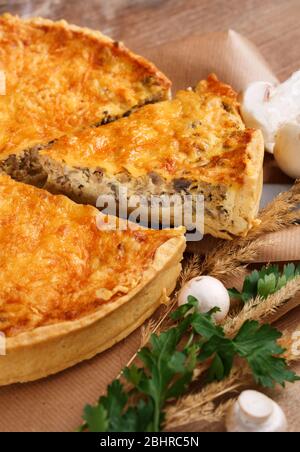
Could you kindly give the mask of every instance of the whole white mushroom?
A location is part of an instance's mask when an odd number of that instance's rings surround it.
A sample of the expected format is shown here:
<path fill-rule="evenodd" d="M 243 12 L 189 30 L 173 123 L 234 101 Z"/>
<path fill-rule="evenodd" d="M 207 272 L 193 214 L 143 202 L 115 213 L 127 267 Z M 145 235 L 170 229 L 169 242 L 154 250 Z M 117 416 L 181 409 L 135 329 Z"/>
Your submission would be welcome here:
<path fill-rule="evenodd" d="M 228 413 L 226 419 L 226 428 L 228 432 L 287 432 L 287 419 L 281 407 L 271 399 L 265 395 L 257 391 L 252 390 L 248 390 L 241 393 L 238 399 Z"/>
<path fill-rule="evenodd" d="M 289 176 L 296 179 L 300 177 L 300 123 L 290 123 L 282 126 L 277 133 L 274 151 L 274 156 L 280 169 Z"/>
<path fill-rule="evenodd" d="M 247 127 L 260 128 L 264 136 L 265 146 L 269 152 L 273 153 L 276 135 L 280 127 L 284 124 L 295 122 L 300 114 L 300 71 L 293 74 L 290 78 L 283 83 L 276 86 L 266 82 L 260 81 L 252 83 L 246 88 L 242 95 L 241 108 L 242 116 Z"/>
<path fill-rule="evenodd" d="M 208 276 L 200 276 L 192 279 L 181 289 L 178 299 L 178 304 L 182 305 L 188 302 L 188 296 L 192 296 L 198 300 L 199 306 L 199 312 L 206 313 L 215 307 L 219 307 L 220 311 L 213 315 L 216 322 L 221 322 L 228 314 L 230 307 L 230 298 L 227 290 L 223 284 L 218 279 Z"/>
<path fill-rule="evenodd" d="M 274 142 L 274 136 L 279 118 L 278 119 L 279 113 L 273 109 L 271 115 L 269 109 L 269 99 L 271 98 L 271 94 L 275 91 L 275 86 L 267 82 L 259 81 L 250 84 L 245 90 L 242 95 L 241 112 L 243 119 L 247 127 L 256 128 L 260 129 L 263 134 L 266 148 L 269 152 L 273 152 Z"/>

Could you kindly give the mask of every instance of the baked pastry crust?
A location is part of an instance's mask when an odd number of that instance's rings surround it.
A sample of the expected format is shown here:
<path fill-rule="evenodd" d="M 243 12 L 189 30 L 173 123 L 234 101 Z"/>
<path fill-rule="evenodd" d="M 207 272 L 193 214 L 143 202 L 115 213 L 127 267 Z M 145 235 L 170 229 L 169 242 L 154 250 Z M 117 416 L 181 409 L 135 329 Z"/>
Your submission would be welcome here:
<path fill-rule="evenodd" d="M 63 196 L 55 196 L 45 191 L 14 181 L 5 175 L 0 175 L 0 219 L 1 263 L 0 330 L 6 334 L 7 355 L 1 357 L 0 385 L 37 379 L 62 370 L 107 349 L 126 336 L 146 320 L 174 289 L 181 269 L 180 263 L 185 247 L 184 229 L 160 231 L 145 230 L 137 226 L 123 231 L 98 230 L 96 218 L 106 218 L 91 206 L 78 205 Z"/>
<path fill-rule="evenodd" d="M 246 128 L 240 116 L 237 95 L 231 87 L 220 82 L 212 74 L 208 79 L 200 82 L 195 90 L 179 91 L 173 100 L 143 107 L 128 117 L 98 128 L 91 128 L 63 137 L 40 152 L 42 166 L 48 175 L 47 188 L 55 192 L 60 192 L 82 202 L 95 203 L 100 194 L 116 195 L 120 188 L 126 187 L 129 195 L 189 194 L 203 194 L 205 199 L 205 232 L 226 239 L 236 236 L 245 236 L 255 222 L 262 189 L 262 175 L 264 148 L 261 131 Z"/>
<path fill-rule="evenodd" d="M 25 165 L 34 174 L 38 169 L 37 165 L 30 162 L 27 150 L 41 146 L 69 132 L 88 125 L 105 123 L 129 113 L 139 106 L 168 98 L 171 83 L 153 64 L 128 50 L 122 43 L 115 42 L 99 32 L 71 25 L 64 21 L 54 22 L 43 18 L 24 19 L 6 14 L 0 17 L 0 69 L 6 74 L 6 95 L 0 97 L 0 161 L 10 158 L 6 165 L 6 170 L 11 170 L 16 178 L 22 179 L 22 170 Z"/>

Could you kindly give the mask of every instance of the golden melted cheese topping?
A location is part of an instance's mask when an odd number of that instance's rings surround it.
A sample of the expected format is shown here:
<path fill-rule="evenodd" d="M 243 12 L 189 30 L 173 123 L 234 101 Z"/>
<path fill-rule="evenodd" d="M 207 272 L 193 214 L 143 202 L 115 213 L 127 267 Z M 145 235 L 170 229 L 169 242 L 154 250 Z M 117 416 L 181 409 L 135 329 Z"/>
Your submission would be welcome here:
<path fill-rule="evenodd" d="M 195 91 L 179 91 L 174 100 L 146 106 L 135 112 L 129 117 L 98 128 L 90 128 L 70 136 L 63 137 L 47 149 L 40 153 L 70 166 L 95 168 L 99 167 L 111 175 L 126 171 L 134 177 L 138 177 L 154 171 L 167 180 L 183 177 L 188 177 L 216 182 L 241 181 L 247 161 L 246 149 L 252 135 L 253 130 L 246 130 L 239 113 L 236 93 L 228 86 L 221 83 L 212 75 L 205 81 L 200 82 Z"/>
<path fill-rule="evenodd" d="M 13 336 L 40 326 L 47 325 L 67 320 L 73 320 L 96 310 L 104 303 L 111 302 L 135 288 L 141 281 L 145 270 L 151 266 L 157 249 L 170 238 L 181 235 L 179 231 L 130 230 L 122 231 L 100 231 L 96 224 L 97 209 L 90 206 L 77 205 L 63 196 L 55 196 L 31 186 L 15 182 L 7 176 L 0 174 L 0 330 L 9 336 Z"/>
<path fill-rule="evenodd" d="M 148 101 L 166 99 L 170 83 L 152 64 L 128 51 L 122 44 L 115 43 L 100 33 L 69 25 L 63 21 L 55 23 L 48 20 L 40 19 L 23 20 L 9 15 L 0 16 L 0 70 L 4 70 L 6 77 L 6 96 L 0 96 L 0 157 L 4 158 L 8 155 L 49 141 L 82 126 L 94 124 L 101 121 L 105 118 L 119 116 Z"/>

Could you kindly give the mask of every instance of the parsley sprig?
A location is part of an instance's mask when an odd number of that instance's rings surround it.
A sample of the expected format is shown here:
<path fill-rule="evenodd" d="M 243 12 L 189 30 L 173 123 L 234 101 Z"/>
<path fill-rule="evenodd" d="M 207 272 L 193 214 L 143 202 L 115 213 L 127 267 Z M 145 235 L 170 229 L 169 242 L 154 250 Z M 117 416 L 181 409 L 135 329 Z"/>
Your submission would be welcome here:
<path fill-rule="evenodd" d="M 228 290 L 231 297 L 246 303 L 250 300 L 259 296 L 264 299 L 278 291 L 286 285 L 290 281 L 300 275 L 300 265 L 296 266 L 292 263 L 291 263 L 284 266 L 283 271 L 280 271 L 279 266 L 275 265 L 265 266 L 259 271 L 255 270 L 245 278 L 242 290 L 241 292 L 234 288 Z"/>
<path fill-rule="evenodd" d="M 96 406 L 86 406 L 83 415 L 84 423 L 81 429 L 96 432 L 159 432 L 164 424 L 164 409 L 167 403 L 180 397 L 186 392 L 192 380 L 194 371 L 199 363 L 211 359 L 207 377 L 208 381 L 221 380 L 230 374 L 236 356 L 245 359 L 252 371 L 255 380 L 263 386 L 272 387 L 277 383 L 284 386 L 286 381 L 293 382 L 300 379 L 293 372 L 288 370 L 285 360 L 279 356 L 285 351 L 276 343 L 282 334 L 270 325 L 261 325 L 255 321 L 246 321 L 234 339 L 227 338 L 222 327 L 214 323 L 213 316 L 217 308 L 206 314 L 199 313 L 197 307 L 198 301 L 190 296 L 187 303 L 170 315 L 177 325 L 160 334 L 152 334 L 149 345 L 141 349 L 138 355 L 142 365 L 138 367 L 134 364 L 124 369 L 122 377 L 124 381 L 115 380 L 108 388 L 107 395 L 100 398 Z"/>

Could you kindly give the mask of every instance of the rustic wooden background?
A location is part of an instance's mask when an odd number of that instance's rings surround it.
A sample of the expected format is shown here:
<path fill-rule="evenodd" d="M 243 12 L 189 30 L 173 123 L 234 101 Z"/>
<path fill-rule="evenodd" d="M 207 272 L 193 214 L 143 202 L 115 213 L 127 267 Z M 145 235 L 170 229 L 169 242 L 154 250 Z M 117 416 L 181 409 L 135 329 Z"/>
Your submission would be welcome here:
<path fill-rule="evenodd" d="M 280 78 L 284 78 L 300 67 L 300 0 L 294 0 L 84 0 L 12 0 L 4 1 L 0 0 L 0 13 L 7 11 L 24 15 L 38 15 L 56 19 L 63 18 L 74 23 L 98 29 L 116 39 L 122 40 L 133 48 L 140 51 L 173 40 L 195 34 L 199 34 L 210 31 L 221 31 L 232 28 L 250 38 L 259 48 Z"/>
<path fill-rule="evenodd" d="M 300 67 L 300 0 L 84 0 L 36 0 L 30 1 L 16 0 L 0 1 L 0 13 L 9 12 L 26 16 L 41 16 L 53 19 L 64 19 L 74 23 L 98 29 L 116 39 L 124 41 L 128 46 L 142 54 L 173 41 L 183 40 L 187 37 L 213 31 L 224 31 L 231 28 L 246 36 L 256 44 L 279 78 L 283 79 Z M 136 333 L 111 350 L 93 360 L 48 379 L 26 385 L 15 385 L 9 388 L 0 388 L 0 430 L 5 431 L 19 430 L 26 431 L 71 430 L 78 425 L 83 405 L 87 402 L 93 403 L 97 396 L 126 363 L 131 354 L 130 349 L 135 350 L 139 342 L 139 335 Z M 300 431 L 300 398 L 299 385 L 288 385 L 287 391 L 278 391 L 277 397 L 288 415 L 291 431 Z M 299 324 L 300 307 L 280 322 L 281 329 L 292 328 Z M 201 425 L 188 426 L 188 430 L 200 431 Z M 294 368 L 300 375 L 300 363 Z M 110 363 L 104 369 L 103 362 Z M 223 426 L 214 427 L 220 431 Z M 83 384 L 83 371 L 85 376 Z"/>

